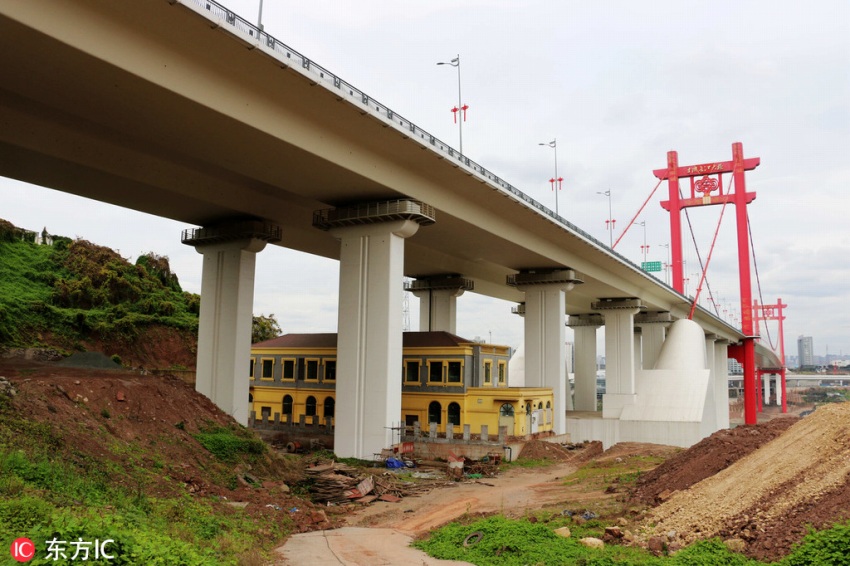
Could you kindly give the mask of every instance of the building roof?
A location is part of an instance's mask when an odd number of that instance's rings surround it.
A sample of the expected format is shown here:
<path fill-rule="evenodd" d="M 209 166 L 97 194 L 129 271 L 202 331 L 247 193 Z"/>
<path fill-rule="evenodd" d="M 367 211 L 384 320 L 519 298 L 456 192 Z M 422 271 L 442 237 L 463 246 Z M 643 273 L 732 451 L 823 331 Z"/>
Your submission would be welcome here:
<path fill-rule="evenodd" d="M 273 339 L 253 344 L 251 348 L 337 348 L 337 333 L 291 333 Z M 455 347 L 470 343 L 471 341 L 450 333 L 442 331 L 435 332 L 403 332 L 403 347 Z"/>

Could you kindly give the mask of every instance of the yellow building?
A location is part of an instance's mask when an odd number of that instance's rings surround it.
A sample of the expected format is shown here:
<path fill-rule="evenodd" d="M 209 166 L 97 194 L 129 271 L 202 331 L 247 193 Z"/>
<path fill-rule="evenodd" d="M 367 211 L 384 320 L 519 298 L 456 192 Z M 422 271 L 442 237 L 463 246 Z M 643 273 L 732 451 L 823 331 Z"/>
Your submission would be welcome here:
<path fill-rule="evenodd" d="M 485 424 L 491 434 L 495 434 L 500 426 L 507 426 L 509 435 L 520 436 L 552 430 L 552 410 L 553 398 L 551 389 L 507 387 L 510 347 L 471 342 L 448 332 L 405 332 L 403 339 L 403 356 L 400 378 L 402 382 L 402 413 L 399 420 L 409 427 L 418 421 L 423 431 L 429 431 L 428 423 L 437 423 L 438 432 L 445 433 L 447 423 L 453 423 L 455 432 L 461 432 L 464 425 L 469 425 L 474 435 Z M 282 422 L 317 421 L 321 424 L 332 424 L 336 405 L 335 386 L 338 375 L 344 379 L 344 368 L 337 368 L 336 351 L 337 334 L 290 334 L 252 345 L 250 375 L 252 408 L 258 418 L 271 421 L 277 414 Z"/>

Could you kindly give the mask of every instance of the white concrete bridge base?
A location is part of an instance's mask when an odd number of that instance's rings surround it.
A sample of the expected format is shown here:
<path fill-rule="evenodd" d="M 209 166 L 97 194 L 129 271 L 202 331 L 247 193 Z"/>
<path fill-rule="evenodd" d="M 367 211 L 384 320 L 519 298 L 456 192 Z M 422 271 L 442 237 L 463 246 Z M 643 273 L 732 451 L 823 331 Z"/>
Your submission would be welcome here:
<path fill-rule="evenodd" d="M 603 324 L 601 315 L 570 315 L 568 325 L 574 330 L 575 354 L 575 374 L 574 407 L 576 411 L 597 412 L 597 329 Z"/>
<path fill-rule="evenodd" d="M 337 362 L 336 405 L 334 449 L 337 456 L 370 459 L 392 444 L 392 426 L 398 426 L 401 413 L 401 381 L 403 324 L 402 311 L 404 239 L 415 234 L 420 225 L 411 220 L 398 220 L 371 224 L 332 229 L 331 233 L 341 241 Z"/>
<path fill-rule="evenodd" d="M 524 336 L 525 355 L 524 382 L 526 387 L 544 387 L 552 389 L 554 399 L 553 408 L 553 430 L 557 435 L 566 432 L 566 411 L 572 409 L 572 399 L 568 392 L 566 364 L 566 329 L 565 325 L 566 295 L 578 281 L 572 269 L 523 272 L 509 278 L 509 283 L 525 293 Z"/>
<path fill-rule="evenodd" d="M 220 408 L 241 424 L 247 425 L 250 409 L 246 382 L 250 359 L 252 316 L 256 254 L 265 247 L 266 241 L 250 238 L 241 240 L 197 246 L 196 250 L 203 255 L 202 281 L 198 339 L 196 390 L 209 398 Z"/>
<path fill-rule="evenodd" d="M 596 413 L 575 413 L 567 415 L 567 430 L 573 441 L 600 440 L 606 449 L 617 442 L 645 442 L 688 447 L 717 430 L 714 391 L 709 391 L 709 370 L 706 362 L 705 333 L 696 322 L 684 319 L 672 323 L 656 364 L 656 369 L 639 371 L 635 377 L 634 394 L 628 398 L 623 394 L 616 395 L 618 414 L 610 417 Z"/>

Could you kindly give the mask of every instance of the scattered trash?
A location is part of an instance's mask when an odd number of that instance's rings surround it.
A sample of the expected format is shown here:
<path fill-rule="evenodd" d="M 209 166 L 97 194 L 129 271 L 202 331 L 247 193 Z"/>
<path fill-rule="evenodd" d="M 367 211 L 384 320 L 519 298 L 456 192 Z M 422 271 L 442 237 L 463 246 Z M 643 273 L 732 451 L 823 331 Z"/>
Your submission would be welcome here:
<path fill-rule="evenodd" d="M 483 538 L 484 534 L 480 530 L 472 533 L 465 538 L 463 542 L 463 547 L 469 547 L 480 542 Z"/>

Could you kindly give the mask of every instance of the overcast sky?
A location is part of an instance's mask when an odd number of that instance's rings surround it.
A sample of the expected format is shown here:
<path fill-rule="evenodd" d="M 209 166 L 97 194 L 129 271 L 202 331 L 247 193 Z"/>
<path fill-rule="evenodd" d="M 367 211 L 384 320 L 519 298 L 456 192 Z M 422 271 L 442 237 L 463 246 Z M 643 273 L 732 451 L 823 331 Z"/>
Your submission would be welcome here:
<path fill-rule="evenodd" d="M 462 137 L 465 154 L 554 210 L 557 202 L 548 180 L 554 175 L 555 151 L 538 143 L 557 139 L 558 174 L 565 179 L 557 203 L 560 214 L 606 243 L 609 200 L 598 192 L 610 190 L 616 240 L 658 182 L 651 170 L 666 167 L 666 151 L 677 150 L 681 166 L 731 159 L 731 143 L 743 142 L 745 157 L 761 157 L 761 166 L 747 174 L 747 189 L 758 194 L 748 209 L 763 302 L 787 302 L 786 353 L 795 355 L 797 335 L 813 335 L 816 355 L 850 353 L 850 194 L 850 4 L 846 1 L 595 1 L 591 2 L 436 0 L 409 2 L 314 0 L 308 2 L 264 1 L 262 22 L 267 32 L 455 147 L 459 137 L 450 109 L 459 102 L 457 69 L 435 64 L 460 55 L 463 103 L 470 106 Z M 82 238 L 117 249 L 131 261 L 146 250 L 168 255 L 186 290 L 200 292 L 201 255 L 178 242 L 183 224 L 0 178 L 1 217 L 25 228 Z M 336 262 L 271 246 L 258 256 L 255 313 L 275 313 L 285 332 L 336 332 L 338 269 Z M 458 335 L 518 346 L 522 338 L 522 320 L 510 313 L 511 304 L 467 293 L 458 300 Z M 707 278 L 723 316 L 740 321 L 734 208 L 725 211 Z M 616 249 L 639 264 L 643 260 L 641 244 L 649 244 L 647 261 L 668 261 L 669 218 L 658 202 L 667 198 L 664 183 L 635 222 L 646 222 L 629 230 Z M 722 210 L 718 205 L 688 211 L 704 262 Z M 256 23 L 260 0 L 227 0 L 223 5 Z M 701 271 L 693 245 L 686 251 L 688 290 L 692 295 Z M 418 300 L 410 297 L 411 330 L 418 329 Z M 299 283 L 282 286 L 283 273 L 299 272 Z M 770 324 L 770 336 L 776 344 L 776 323 Z"/>

